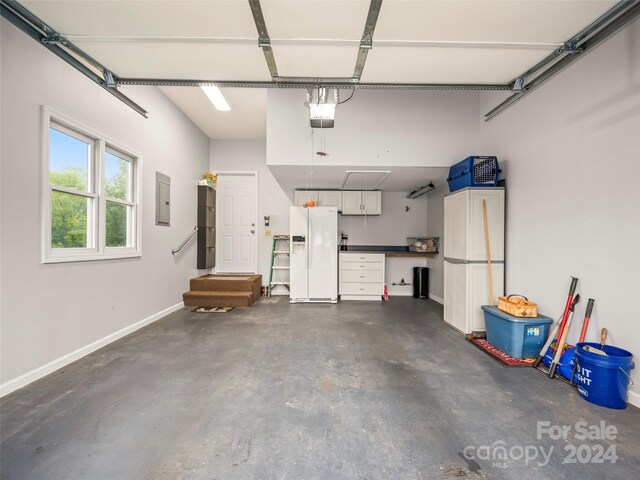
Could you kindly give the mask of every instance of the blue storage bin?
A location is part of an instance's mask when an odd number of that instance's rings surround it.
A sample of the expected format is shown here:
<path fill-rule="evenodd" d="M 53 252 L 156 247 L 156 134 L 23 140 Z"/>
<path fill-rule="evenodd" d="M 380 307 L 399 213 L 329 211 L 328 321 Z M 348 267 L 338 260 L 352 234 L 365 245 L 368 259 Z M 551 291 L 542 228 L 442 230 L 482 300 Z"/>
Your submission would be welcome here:
<path fill-rule="evenodd" d="M 553 320 L 549 317 L 541 315 L 533 318 L 516 317 L 500 310 L 495 306 L 486 305 L 481 307 L 484 313 L 486 328 L 486 338 L 489 343 L 515 358 L 533 358 L 537 357 L 549 334 L 549 327 Z"/>
<path fill-rule="evenodd" d="M 497 158 L 494 156 L 471 156 L 452 166 L 449 171 L 448 181 L 450 193 L 467 187 L 488 187 L 497 185 L 501 171 Z"/>

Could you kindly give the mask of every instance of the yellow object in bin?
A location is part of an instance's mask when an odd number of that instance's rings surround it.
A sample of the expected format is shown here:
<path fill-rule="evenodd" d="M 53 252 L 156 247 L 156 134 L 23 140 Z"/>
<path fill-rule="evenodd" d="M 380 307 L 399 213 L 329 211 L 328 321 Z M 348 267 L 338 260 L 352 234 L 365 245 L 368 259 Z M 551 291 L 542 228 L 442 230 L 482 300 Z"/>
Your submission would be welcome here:
<path fill-rule="evenodd" d="M 527 297 L 520 295 L 515 295 L 503 296 L 499 296 L 498 309 L 517 317 L 524 317 L 526 318 L 537 317 L 537 304 L 528 300 Z"/>

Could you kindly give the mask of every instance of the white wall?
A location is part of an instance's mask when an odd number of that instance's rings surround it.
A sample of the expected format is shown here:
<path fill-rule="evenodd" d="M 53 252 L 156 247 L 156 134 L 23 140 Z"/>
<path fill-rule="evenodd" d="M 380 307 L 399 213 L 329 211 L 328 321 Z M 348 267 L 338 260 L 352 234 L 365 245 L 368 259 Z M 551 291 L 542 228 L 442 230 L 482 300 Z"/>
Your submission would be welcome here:
<path fill-rule="evenodd" d="M 388 192 L 382 192 L 382 215 L 364 216 L 339 215 L 339 230 L 349 234 L 348 245 L 405 245 L 407 236 L 424 236 L 427 232 L 427 204 L 425 196 L 412 200 L 406 198 L 407 192 Z M 409 212 L 405 211 L 405 206 L 409 206 Z"/>
<path fill-rule="evenodd" d="M 479 97 L 477 92 L 365 90 L 357 90 L 352 100 L 337 107 L 335 125 L 332 129 L 310 129 L 308 108 L 304 106 L 306 93 L 305 89 L 270 89 L 268 93 L 267 126 L 267 163 L 275 165 L 305 165 L 317 162 L 315 152 L 321 149 L 330 154 L 321 161 L 325 165 L 410 166 L 448 166 L 478 150 L 481 144 L 480 133 L 477 120 Z"/>
<path fill-rule="evenodd" d="M 145 119 L 60 60 L 3 19 L 1 26 L 1 98 L 2 108 L 1 155 L 1 276 L 0 309 L 2 336 L 1 341 L 1 371 L 2 393 L 7 393 L 89 352 L 102 344 L 135 327 L 138 322 L 154 320 L 157 314 L 180 304 L 182 293 L 188 289 L 188 279 L 197 275 L 195 243 L 174 258 L 170 252 L 185 238 L 196 223 L 196 183 L 208 166 L 209 140 L 155 88 L 132 88 L 127 93 L 150 112 L 149 119 Z M 44 103 L 140 152 L 143 156 L 142 185 L 142 258 L 42 265 L 40 257 L 41 219 L 41 107 Z M 172 204 L 171 227 L 155 227 L 155 170 L 170 175 Z"/>
<path fill-rule="evenodd" d="M 406 192 L 382 192 L 382 216 L 339 216 L 339 230 L 349 235 L 348 245 L 383 245 L 402 246 L 407 244 L 407 237 L 420 236 L 425 236 L 427 232 L 427 202 L 425 196 L 412 200 L 406 198 Z M 417 266 L 426 266 L 426 260 L 422 258 L 399 258 L 387 257 L 385 281 L 390 295 L 412 295 L 411 287 L 392 286 L 393 282 L 399 283 L 403 277 L 408 284 L 412 281 L 412 267 Z M 405 206 L 409 206 L 409 212 L 405 211 Z"/>
<path fill-rule="evenodd" d="M 210 157 L 210 171 L 214 172 L 227 171 L 258 171 L 258 226 L 257 231 L 259 242 L 258 251 L 259 259 L 259 272 L 263 277 L 262 282 L 264 286 L 268 283 L 272 242 L 272 237 L 265 237 L 265 228 L 270 229 L 274 235 L 289 233 L 289 208 L 292 204 L 289 196 L 281 188 L 266 165 L 266 149 L 265 140 L 211 140 Z M 271 217 L 269 227 L 264 227 L 264 219 L 267 215 Z M 273 293 L 286 293 L 282 286 Z"/>
<path fill-rule="evenodd" d="M 427 261 L 427 265 L 429 269 L 430 280 L 429 285 L 429 294 L 432 299 L 444 304 L 444 200 L 444 196 L 449 193 L 448 185 L 444 184 L 433 190 L 426 195 L 427 199 L 427 216 L 428 220 L 427 231 L 428 235 L 434 237 L 439 237 L 440 241 L 439 247 L 440 253 Z"/>
<path fill-rule="evenodd" d="M 265 215 L 270 215 L 270 229 L 274 235 L 289 233 L 289 208 L 292 204 L 293 191 L 285 192 L 276 181 L 266 164 L 265 140 L 211 140 L 211 151 L 210 168 L 211 172 L 230 171 L 258 171 L 258 210 L 259 266 L 258 273 L 262 274 L 264 286 L 268 283 L 272 237 L 266 237 L 263 219 Z M 404 192 L 382 192 L 382 215 L 365 217 L 361 216 L 339 216 L 339 230 L 349 234 L 349 244 L 382 245 L 404 245 L 408 236 L 426 234 L 426 202 L 424 198 L 409 200 Z M 387 266 L 387 275 L 390 295 L 411 293 L 409 287 L 392 287 L 391 282 L 404 278 L 406 282 L 411 282 L 412 266 L 425 266 L 425 261 L 420 259 L 389 259 Z M 289 294 L 282 287 L 278 287 L 273 293 Z M 409 212 L 405 212 L 405 204 L 410 206 Z"/>
<path fill-rule="evenodd" d="M 609 342 L 632 352 L 640 361 L 640 328 L 635 303 L 640 287 L 640 101 L 640 21 L 636 21 L 533 93 L 482 127 L 485 151 L 495 152 L 503 162 L 508 188 L 507 229 L 507 291 L 521 293 L 538 302 L 540 312 L 554 316 L 561 314 L 572 274 L 580 278 L 578 290 L 582 297 L 569 341 L 573 343 L 578 335 L 587 298 L 593 297 L 596 301 L 587 339 L 594 342 L 601 327 L 608 327 Z M 640 406 L 640 377 L 637 367 L 633 374 L 635 382 L 633 401 Z M 483 97 L 483 114 L 499 102 L 493 94 Z"/>

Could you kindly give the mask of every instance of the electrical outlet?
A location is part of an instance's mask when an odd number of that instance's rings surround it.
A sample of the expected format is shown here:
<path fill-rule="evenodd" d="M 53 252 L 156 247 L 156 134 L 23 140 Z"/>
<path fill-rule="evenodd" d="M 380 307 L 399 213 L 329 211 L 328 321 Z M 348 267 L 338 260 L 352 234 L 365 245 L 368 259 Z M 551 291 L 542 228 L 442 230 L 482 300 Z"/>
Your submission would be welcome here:
<path fill-rule="evenodd" d="M 265 236 L 268 237 L 272 236 L 272 232 L 271 229 L 265 229 Z"/>

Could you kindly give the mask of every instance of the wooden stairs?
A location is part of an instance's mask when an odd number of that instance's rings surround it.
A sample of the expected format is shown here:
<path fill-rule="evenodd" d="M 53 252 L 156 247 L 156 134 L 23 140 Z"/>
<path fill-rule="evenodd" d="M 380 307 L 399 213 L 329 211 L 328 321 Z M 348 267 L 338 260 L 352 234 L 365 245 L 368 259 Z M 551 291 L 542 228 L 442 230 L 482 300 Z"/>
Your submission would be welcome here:
<path fill-rule="evenodd" d="M 190 279 L 190 291 L 183 294 L 184 305 L 198 307 L 249 307 L 261 296 L 262 284 L 262 276 L 258 274 L 212 274 Z"/>

